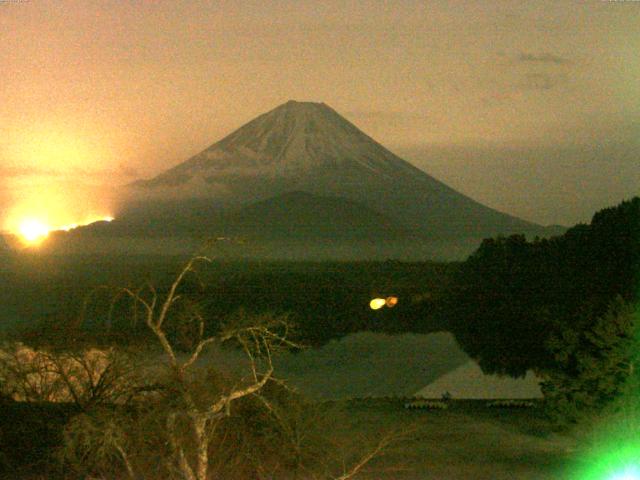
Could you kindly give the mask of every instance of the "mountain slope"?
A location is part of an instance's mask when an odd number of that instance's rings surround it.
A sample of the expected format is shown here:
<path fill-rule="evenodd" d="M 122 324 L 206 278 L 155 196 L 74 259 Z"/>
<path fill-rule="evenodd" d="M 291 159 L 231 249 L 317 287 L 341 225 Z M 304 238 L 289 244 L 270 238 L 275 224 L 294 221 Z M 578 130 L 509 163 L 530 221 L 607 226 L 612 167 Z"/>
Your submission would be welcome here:
<path fill-rule="evenodd" d="M 336 197 L 325 197 L 298 191 L 287 193 L 243 207 L 222 218 L 219 227 L 225 234 L 275 239 L 298 240 L 322 239 L 326 241 L 343 240 L 389 240 L 409 238 L 410 234 L 384 216 L 355 202 Z"/>
<path fill-rule="evenodd" d="M 159 236 L 187 234 L 197 237 L 218 236 L 240 237 L 258 239 L 319 240 L 408 240 L 415 237 L 411 233 L 381 214 L 353 201 L 338 197 L 325 197 L 304 192 L 294 191 L 224 211 L 213 207 L 207 208 L 205 202 L 190 201 L 189 216 L 170 217 L 174 212 L 164 210 L 162 222 L 149 222 L 142 229 L 139 220 L 126 217 L 117 219 L 110 223 L 99 222 L 76 229 L 69 236 L 76 234 L 106 236 Z M 195 213 L 200 215 L 195 223 Z"/>
<path fill-rule="evenodd" d="M 210 202 L 225 207 L 241 205 L 293 191 L 302 191 L 326 197 L 339 196 L 360 203 L 408 229 L 434 239 L 487 236 L 520 232 L 543 233 L 541 227 L 487 207 L 454 190 L 403 160 L 372 139 L 325 104 L 290 101 L 260 116 L 188 160 L 150 180 L 136 182 L 133 189 L 138 197 L 154 199 L 139 204 L 128 212 L 144 210 L 160 200 L 169 203 L 186 218 L 195 214 L 193 206 L 188 210 L 180 207 L 187 199 L 208 198 Z"/>
<path fill-rule="evenodd" d="M 397 157 L 367 136 L 325 104 L 291 101 L 258 117 L 195 156 L 149 181 L 139 183 L 144 186 L 177 185 L 202 177 L 211 184 L 222 178 L 247 177 L 298 179 L 323 169 L 331 169 L 336 180 L 340 179 L 340 168 L 357 168 L 375 175 L 394 175 L 394 171 L 399 167 L 415 174 L 413 166 Z"/>

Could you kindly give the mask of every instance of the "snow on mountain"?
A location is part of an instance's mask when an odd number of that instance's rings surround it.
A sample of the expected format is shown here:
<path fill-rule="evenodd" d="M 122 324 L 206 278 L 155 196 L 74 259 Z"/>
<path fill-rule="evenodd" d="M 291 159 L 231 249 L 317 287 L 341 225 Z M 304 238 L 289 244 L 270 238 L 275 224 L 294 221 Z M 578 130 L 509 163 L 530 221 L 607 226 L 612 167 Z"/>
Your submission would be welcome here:
<path fill-rule="evenodd" d="M 413 168 L 367 136 L 325 104 L 319 103 L 290 101 L 260 116 L 180 165 L 169 170 L 152 180 L 147 185 L 175 184 L 198 177 L 214 179 L 220 176 L 230 175 L 296 178 L 322 168 L 332 168 L 339 176 L 339 168 L 357 167 L 376 175 L 392 175 L 398 167 L 411 173 Z"/>
<path fill-rule="evenodd" d="M 191 210 L 194 198 L 205 199 L 222 208 L 248 204 L 294 191 L 301 191 L 325 197 L 339 197 L 360 203 L 372 210 L 382 214 L 408 230 L 433 238 L 479 237 L 500 234 L 531 232 L 543 234 L 541 227 L 489 208 L 456 191 L 395 155 L 323 103 L 290 101 L 258 117 L 186 161 L 149 180 L 135 182 L 136 195 L 146 196 L 146 206 L 140 203 L 133 209 L 159 209 L 181 212 L 185 219 L 193 214 L 180 204 L 180 199 L 191 199 Z M 145 212 L 141 218 L 150 218 Z"/>

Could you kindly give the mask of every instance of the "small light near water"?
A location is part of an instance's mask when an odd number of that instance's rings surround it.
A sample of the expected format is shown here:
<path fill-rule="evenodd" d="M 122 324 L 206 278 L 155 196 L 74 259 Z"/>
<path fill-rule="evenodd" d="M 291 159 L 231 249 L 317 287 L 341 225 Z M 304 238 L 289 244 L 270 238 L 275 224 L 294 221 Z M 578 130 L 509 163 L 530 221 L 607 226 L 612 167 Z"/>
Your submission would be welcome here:
<path fill-rule="evenodd" d="M 370 301 L 369 305 L 372 310 L 376 310 L 380 309 L 385 306 L 389 308 L 393 308 L 398 302 L 398 298 L 394 296 L 390 296 L 385 298 L 375 298 Z"/>
<path fill-rule="evenodd" d="M 369 305 L 372 310 L 377 310 L 385 306 L 387 301 L 383 298 L 375 298 L 371 300 Z"/>
<path fill-rule="evenodd" d="M 394 296 L 390 296 L 386 298 L 385 303 L 387 307 L 392 308 L 398 303 L 398 298 Z"/>

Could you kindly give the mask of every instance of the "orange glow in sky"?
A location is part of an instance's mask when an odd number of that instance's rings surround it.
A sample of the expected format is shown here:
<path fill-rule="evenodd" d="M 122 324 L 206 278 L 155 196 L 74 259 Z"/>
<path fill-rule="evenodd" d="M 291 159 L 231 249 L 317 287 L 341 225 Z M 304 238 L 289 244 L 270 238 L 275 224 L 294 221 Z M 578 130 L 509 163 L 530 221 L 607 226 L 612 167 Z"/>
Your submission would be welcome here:
<path fill-rule="evenodd" d="M 90 219 L 82 223 L 75 223 L 67 225 L 57 226 L 50 226 L 41 220 L 34 218 L 26 218 L 20 222 L 16 231 L 15 232 L 21 239 L 26 246 L 35 246 L 41 244 L 48 236 L 50 232 L 57 231 L 69 231 L 80 226 L 86 225 L 100 221 L 112 222 L 114 218 L 110 216 L 96 218 Z"/>
<path fill-rule="evenodd" d="M 182 0 L 148 2 L 0 1 L 0 56 L 3 72 L 0 108 L 0 229 L 5 228 L 7 214 L 22 201 L 13 184 L 66 180 L 111 186 L 127 184 L 139 178 L 154 176 L 201 151 L 248 121 L 290 99 L 325 102 L 373 138 L 443 182 L 488 206 L 544 224 L 571 224 L 590 219 L 592 212 L 637 193 L 640 91 L 637 87 L 640 43 L 638 2 L 565 2 L 542 0 L 534 2 L 469 2 L 463 9 L 450 2 L 353 2 L 300 0 L 296 2 L 198 2 Z M 75 211 L 72 218 L 51 217 L 51 224 L 71 223 L 84 216 Z M 102 203 L 94 212 L 118 211 Z M 42 210 L 28 210 L 20 219 Z"/>
<path fill-rule="evenodd" d="M 46 232 L 57 230 L 68 231 L 76 227 L 102 220 L 112 220 L 118 210 L 112 200 L 113 196 L 109 190 L 99 185 L 77 184 L 69 180 L 56 177 L 38 177 L 33 183 L 19 180 L 12 182 L 4 198 L 0 190 L 0 206 L 4 202 L 7 206 L 0 216 L 0 232 L 12 233 L 22 238 L 26 244 L 40 244 L 47 236 Z"/>
<path fill-rule="evenodd" d="M 25 219 L 20 223 L 18 232 L 23 239 L 27 244 L 35 244 L 39 243 L 47 237 L 51 228 L 40 221 L 35 219 Z"/>

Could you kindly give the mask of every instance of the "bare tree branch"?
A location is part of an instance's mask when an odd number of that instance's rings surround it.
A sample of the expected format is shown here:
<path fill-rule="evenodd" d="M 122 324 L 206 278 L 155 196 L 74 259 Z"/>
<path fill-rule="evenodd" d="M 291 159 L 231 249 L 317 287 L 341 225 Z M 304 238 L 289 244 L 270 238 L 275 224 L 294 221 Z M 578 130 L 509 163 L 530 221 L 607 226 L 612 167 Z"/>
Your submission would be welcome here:
<path fill-rule="evenodd" d="M 194 362 L 196 362 L 204 347 L 209 344 L 215 342 L 215 337 L 210 337 L 206 339 L 201 341 L 200 341 L 187 361 L 186 361 L 180 366 L 180 370 L 184 373 Z"/>
<path fill-rule="evenodd" d="M 193 265 L 198 261 L 212 262 L 209 258 L 202 256 L 197 256 L 190 259 L 174 281 L 171 286 L 164 303 L 163 304 L 160 313 L 156 322 L 156 327 L 161 328 L 170 307 L 175 301 L 175 293 L 178 287 L 182 282 L 186 274 L 193 271 Z"/>

